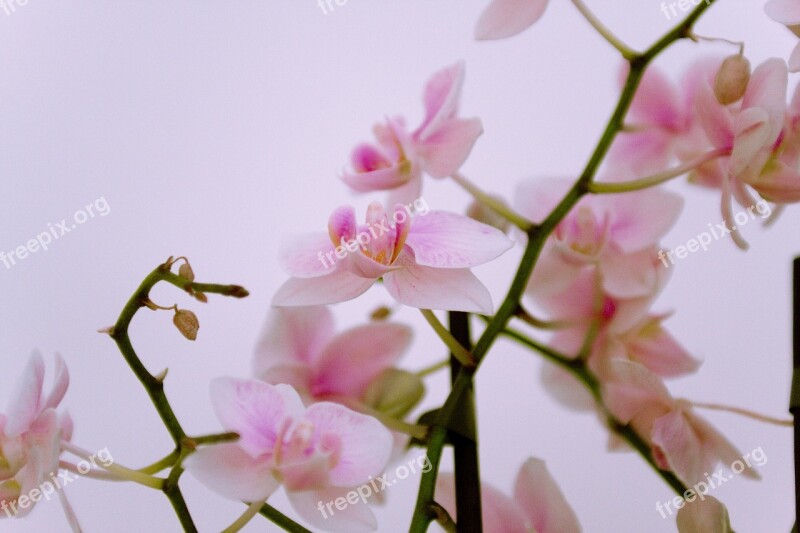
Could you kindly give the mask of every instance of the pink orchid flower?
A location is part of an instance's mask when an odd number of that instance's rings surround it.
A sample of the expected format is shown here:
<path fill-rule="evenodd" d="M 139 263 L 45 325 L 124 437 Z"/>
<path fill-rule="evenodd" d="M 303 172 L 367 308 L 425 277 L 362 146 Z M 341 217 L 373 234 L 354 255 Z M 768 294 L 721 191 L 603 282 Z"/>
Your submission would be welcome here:
<path fill-rule="evenodd" d="M 706 496 L 703 500 L 696 499 L 685 504 L 677 513 L 677 525 L 679 533 L 733 533 L 727 509 L 720 501 L 711 496 Z"/>
<path fill-rule="evenodd" d="M 531 26 L 541 18 L 550 0 L 492 0 L 479 19 L 475 31 L 475 38 L 479 40 L 490 40 L 507 38 L 516 35 Z"/>
<path fill-rule="evenodd" d="M 694 102 L 701 83 L 712 81 L 723 59 L 708 59 L 698 61 L 691 65 L 682 78 L 679 84 L 675 84 L 655 67 L 647 69 L 636 92 L 625 120 L 627 129 L 617 136 L 607 157 L 614 168 L 626 168 L 639 177 L 664 170 L 677 158 L 684 162 L 706 152 L 710 146 L 696 118 Z M 626 62 L 621 71 L 622 75 L 627 75 L 628 67 Z"/>
<path fill-rule="evenodd" d="M 351 398 L 361 401 L 370 385 L 387 369 L 391 367 L 409 347 L 412 335 L 411 329 L 405 325 L 389 323 L 373 323 L 356 327 L 338 334 L 334 333 L 333 315 L 327 307 L 279 308 L 271 311 L 267 326 L 258 345 L 253 362 L 254 376 L 271 384 L 286 383 L 295 388 L 308 404 L 315 400 L 327 400 L 334 401 L 338 398 Z"/>
<path fill-rule="evenodd" d="M 611 377 L 603 386 L 603 399 L 610 412 L 623 424 L 630 424 L 636 432 L 650 443 L 653 456 L 659 468 L 673 472 L 688 486 L 706 479 L 718 463 L 731 464 L 743 455 L 721 434 L 702 417 L 694 413 L 691 405 L 688 401 L 673 398 L 659 378 L 643 366 L 632 361 L 616 360 L 611 363 Z M 741 472 L 748 477 L 758 480 L 759 476 L 752 468 Z"/>
<path fill-rule="evenodd" d="M 787 26 L 790 30 L 796 34 L 798 33 L 798 25 L 800 25 L 800 6 L 796 0 L 769 0 L 765 6 L 765 11 L 769 17 L 778 22 Z M 800 71 L 800 42 L 791 53 L 788 63 L 789 71 L 794 73 Z"/>
<path fill-rule="evenodd" d="M 754 70 L 741 101 L 725 106 L 718 102 L 709 82 L 702 84 L 696 100 L 696 112 L 708 138 L 714 147 L 729 155 L 708 164 L 705 172 L 717 173 L 719 177 L 707 181 L 720 183 L 722 191 L 722 214 L 728 228 L 734 228 L 732 204 L 733 199 L 746 208 L 755 205 L 756 201 L 748 190 L 747 185 L 768 200 L 778 202 L 793 201 L 793 196 L 800 192 L 800 180 L 790 190 L 790 194 L 786 196 L 775 194 L 788 178 L 784 174 L 764 173 L 780 140 L 786 113 L 786 96 L 788 77 L 786 63 L 782 60 L 773 58 L 766 61 Z M 740 248 L 746 249 L 747 245 L 737 230 L 730 233 Z"/>
<path fill-rule="evenodd" d="M 357 225 L 353 207 L 343 206 L 330 216 L 328 236 L 314 236 L 295 240 L 283 251 L 282 262 L 292 277 L 277 291 L 272 302 L 274 306 L 300 306 L 321 305 L 349 300 L 363 294 L 380 278 L 391 296 L 401 303 L 418 308 L 491 313 L 493 308 L 490 293 L 469 269 L 494 259 L 514 245 L 501 231 L 463 216 L 447 212 L 431 211 L 415 215 L 399 204 L 392 215 L 393 225 L 380 202 L 374 202 L 367 208 L 366 225 Z"/>
<path fill-rule="evenodd" d="M 435 178 L 443 178 L 454 174 L 465 161 L 483 130 L 479 118 L 463 119 L 457 116 L 458 107 L 465 69 L 462 61 L 436 72 L 426 85 L 424 96 L 425 114 L 423 122 L 412 132 L 407 132 L 403 118 L 387 119 L 385 125 L 377 125 L 374 130 L 378 145 L 361 144 L 356 147 L 351 156 L 352 169 L 345 171 L 342 176 L 343 181 L 358 193 L 379 190 L 392 190 L 390 203 L 404 203 L 419 198 L 421 191 L 421 177 L 423 172 Z"/>
<path fill-rule="evenodd" d="M 238 433 L 241 438 L 236 442 L 207 447 L 199 450 L 184 462 L 187 469 L 205 485 L 225 497 L 250 503 L 266 501 L 280 485 L 284 486 L 293 508 L 308 523 L 328 531 L 374 531 L 377 526 L 375 517 L 368 505 L 359 501 L 326 517 L 318 509 L 381 473 L 389 460 L 392 447 L 392 435 L 379 421 L 334 403 L 320 402 L 305 408 L 298 393 L 288 385 L 272 385 L 258 380 L 219 378 L 210 383 L 211 397 L 216 413 L 226 430 Z"/>
<path fill-rule="evenodd" d="M 484 482 L 481 487 L 483 530 L 494 533 L 527 533 L 533 531 L 537 533 L 576 533 L 581 530 L 576 516 L 563 494 L 546 468 L 544 461 L 530 457 L 521 467 L 515 482 L 513 499 Z M 455 511 L 455 479 L 453 474 L 443 473 L 437 478 L 436 499 L 456 521 Z"/>
<path fill-rule="evenodd" d="M 52 390 L 46 397 L 43 393 L 45 366 L 42 356 L 35 352 L 31 357 L 13 395 L 6 414 L 0 414 L 0 508 L 0 518 L 12 515 L 19 517 L 27 515 L 36 503 L 29 499 L 30 505 L 24 507 L 17 505 L 20 497 L 27 496 L 58 472 L 62 440 L 70 440 L 73 426 L 70 417 L 65 414 L 59 416 L 56 411 L 68 388 L 69 374 L 63 359 L 56 354 L 55 361 L 55 376 Z M 66 516 L 74 516 L 69 508 Z"/>
<path fill-rule="evenodd" d="M 659 189 L 647 189 L 642 191 L 610 195 L 589 196 L 582 199 L 556 228 L 547 243 L 531 277 L 529 291 L 531 295 L 559 293 L 574 281 L 588 267 L 596 267 L 602 279 L 604 291 L 619 297 L 630 298 L 653 294 L 658 286 L 664 269 L 658 264 L 656 245 L 675 222 L 682 209 L 683 201 L 678 195 Z M 518 211 L 535 222 L 541 222 L 557 204 L 571 185 L 570 180 L 552 179 L 539 179 L 522 183 L 517 189 L 515 201 Z"/>
<path fill-rule="evenodd" d="M 599 282 L 591 271 L 587 271 L 561 293 L 538 297 L 536 301 L 547 314 L 548 319 L 563 325 L 550 340 L 549 345 L 562 354 L 572 357 L 578 356 L 592 328 L 596 328 L 596 336 L 589 349 L 587 363 L 594 374 L 602 381 L 610 374 L 609 364 L 618 359 L 636 361 L 661 377 L 675 377 L 696 371 L 700 363 L 686 351 L 662 325 L 668 314 L 656 315 L 647 312 L 657 293 L 636 298 L 617 298 L 603 292 Z M 573 375 L 559 367 L 548 364 L 542 367 L 541 380 L 546 390 L 567 407 L 578 410 L 592 410 L 596 408 L 593 397 Z"/>

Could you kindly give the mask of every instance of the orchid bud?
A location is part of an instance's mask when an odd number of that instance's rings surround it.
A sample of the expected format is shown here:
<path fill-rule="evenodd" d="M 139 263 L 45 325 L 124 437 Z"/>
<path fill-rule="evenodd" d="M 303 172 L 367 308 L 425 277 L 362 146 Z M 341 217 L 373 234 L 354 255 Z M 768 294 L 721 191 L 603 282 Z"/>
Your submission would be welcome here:
<path fill-rule="evenodd" d="M 505 233 L 509 227 L 509 221 L 482 203 L 474 200 L 468 207 L 466 213 L 467 216 L 473 219 L 496 228 Z M 502 198 L 495 196 L 491 197 L 503 205 L 507 204 Z"/>
<path fill-rule="evenodd" d="M 195 277 L 192 269 L 188 262 L 184 262 L 179 268 L 178 272 L 179 276 L 192 282 L 194 281 Z"/>
<path fill-rule="evenodd" d="M 389 368 L 380 374 L 368 387 L 364 396 L 364 402 L 371 407 L 392 417 L 401 418 L 411 411 L 423 397 L 425 389 L 421 378 L 415 374 L 395 368 Z"/>
<path fill-rule="evenodd" d="M 176 310 L 175 314 L 172 321 L 183 336 L 190 340 L 195 340 L 199 329 L 199 322 L 195 314 L 188 310 Z"/>
<path fill-rule="evenodd" d="M 388 307 L 384 306 L 380 306 L 373 311 L 370 315 L 371 320 L 378 321 L 382 321 L 387 319 L 392 315 L 392 310 Z"/>
<path fill-rule="evenodd" d="M 714 92 L 718 102 L 724 105 L 728 105 L 741 99 L 745 92 L 750 79 L 750 62 L 744 57 L 738 54 L 727 57 L 723 62 L 716 76 L 714 86 Z"/>

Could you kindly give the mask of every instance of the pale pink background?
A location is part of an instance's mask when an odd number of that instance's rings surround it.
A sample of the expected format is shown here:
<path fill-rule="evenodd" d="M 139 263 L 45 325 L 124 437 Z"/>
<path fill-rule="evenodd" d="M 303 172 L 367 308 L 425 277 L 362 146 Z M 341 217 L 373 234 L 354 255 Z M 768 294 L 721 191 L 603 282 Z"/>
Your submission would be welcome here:
<path fill-rule="evenodd" d="M 219 430 L 206 394 L 209 380 L 218 375 L 247 376 L 250 356 L 274 291 L 285 278 L 275 259 L 279 242 L 287 234 L 323 229 L 330 210 L 345 201 L 365 206 L 367 198 L 353 198 L 336 177 L 355 141 L 368 139 L 371 125 L 388 113 L 405 113 L 414 124 L 421 117 L 421 87 L 430 73 L 461 58 L 468 64 L 462 113 L 483 118 L 485 131 L 463 171 L 487 189 L 508 195 L 519 177 L 576 174 L 584 164 L 615 102 L 618 58 L 565 1 L 553 1 L 541 23 L 520 37 L 499 43 L 475 43 L 471 31 L 485 2 L 351 0 L 325 16 L 313 1 L 50 2 L 32 0 L 9 17 L 0 11 L 0 171 L 2 178 L 0 250 L 9 251 L 101 196 L 110 203 L 110 215 L 94 219 L 9 270 L 0 265 L 0 402 L 4 402 L 32 349 L 65 355 L 73 381 L 65 403 L 76 422 L 75 442 L 91 451 L 107 447 L 119 463 L 136 468 L 168 453 L 171 444 L 145 394 L 110 341 L 95 330 L 110 325 L 143 276 L 170 254 L 190 256 L 199 281 L 243 283 L 253 295 L 241 302 L 211 296 L 208 306 L 195 303 L 167 286 L 153 293 L 162 306 L 177 302 L 196 311 L 202 324 L 197 343 L 186 342 L 171 326 L 169 313 L 140 312 L 131 335 L 141 357 L 154 372 L 169 366 L 168 394 L 186 430 L 197 434 Z M 656 308 L 678 312 L 667 324 L 677 337 L 705 362 L 699 374 L 670 384 L 676 396 L 732 403 L 779 416 L 787 415 L 790 357 L 790 259 L 798 250 L 798 210 L 792 209 L 767 233 L 753 222 L 744 229 L 752 250 L 744 255 L 726 240 L 683 260 Z M 675 531 L 674 520 L 659 517 L 654 504 L 672 497 L 670 490 L 636 455 L 605 453 L 606 434 L 592 416 L 566 412 L 539 389 L 538 358 L 501 341 L 482 369 L 478 381 L 482 471 L 484 479 L 508 491 L 519 466 L 529 454 L 545 459 L 588 532 Z M 761 446 L 769 457 L 760 483 L 737 477 L 712 493 L 729 505 L 734 526 L 739 532 L 788 531 L 792 522 L 791 431 L 713 412 L 708 416 L 745 452 Z M 142 487 L 80 479 L 67 490 L 86 532 L 178 532 L 177 519 L 162 494 Z M 723 0 L 700 24 L 698 32 L 744 40 L 754 64 L 772 55 L 787 57 L 796 39 L 762 14 L 763 1 Z M 670 26 L 655 0 L 590 0 L 601 19 L 634 45 L 645 45 Z M 242 505 L 221 500 L 186 474 L 182 487 L 202 532 L 219 531 L 243 511 Z M 691 190 L 683 219 L 665 240 L 668 247 L 680 245 L 720 219 L 717 194 Z M 418 479 L 391 488 L 390 505 L 379 513 L 383 532 L 406 530 Z M 417 370 L 444 352 L 414 310 L 403 310 L 398 318 L 418 327 L 415 344 L 403 365 Z M 67 531 L 58 503 L 40 504 L 26 521 L 0 521 L 2 531 Z M 684 43 L 658 60 L 674 77 L 695 54 L 732 52 L 731 46 Z M 391 300 L 378 288 L 362 299 L 335 308 L 341 326 L 362 322 L 374 306 Z M 463 209 L 469 198 L 448 182 L 427 183 L 424 196 L 433 208 Z M 477 271 L 500 301 L 520 251 Z M 427 408 L 444 399 L 445 375 L 431 380 Z M 274 531 L 264 519 L 255 519 L 246 531 Z M 281 493 L 273 503 L 291 514 Z"/>

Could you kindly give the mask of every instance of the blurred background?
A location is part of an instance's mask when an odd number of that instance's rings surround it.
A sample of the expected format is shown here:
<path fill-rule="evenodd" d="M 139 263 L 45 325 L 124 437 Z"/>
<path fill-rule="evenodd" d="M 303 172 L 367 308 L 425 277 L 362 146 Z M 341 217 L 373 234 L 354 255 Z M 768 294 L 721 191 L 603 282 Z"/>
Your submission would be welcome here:
<path fill-rule="evenodd" d="M 413 125 L 422 118 L 421 92 L 429 74 L 462 58 L 467 65 L 461 115 L 481 117 L 485 130 L 462 172 L 487 190 L 509 196 L 520 178 L 576 175 L 585 163 L 616 102 L 620 59 L 567 2 L 554 0 L 537 26 L 510 40 L 478 44 L 471 34 L 485 2 L 348 0 L 325 15 L 314 0 L 214 2 L 205 1 L 56 3 L 32 0 L 0 18 L 0 250 L 8 252 L 101 198 L 111 208 L 11 267 L 0 266 L 0 405 L 4 405 L 32 350 L 44 352 L 50 373 L 54 351 L 66 357 L 72 382 L 64 403 L 75 421 L 74 443 L 93 452 L 107 447 L 117 463 L 138 468 L 170 452 L 170 440 L 145 394 L 108 337 L 95 331 L 110 325 L 147 272 L 171 255 L 189 256 L 199 281 L 243 284 L 252 294 L 241 302 L 211 295 L 205 306 L 169 286 L 158 286 L 152 298 L 161 305 L 177 304 L 197 312 L 201 326 L 196 343 L 188 342 L 172 327 L 170 313 L 139 312 L 130 333 L 140 357 L 154 373 L 168 366 L 167 393 L 187 432 L 196 435 L 220 430 L 208 398 L 208 382 L 217 375 L 245 376 L 274 291 L 286 278 L 276 259 L 280 242 L 295 233 L 324 230 L 330 210 L 346 202 L 363 208 L 374 197 L 354 197 L 337 178 L 356 142 L 371 140 L 371 126 L 388 114 L 404 114 Z M 787 418 L 791 360 L 790 263 L 799 250 L 799 210 L 791 207 L 768 232 L 754 221 L 743 229 L 752 250 L 743 254 L 725 239 L 680 261 L 655 309 L 677 311 L 666 326 L 703 364 L 698 374 L 668 383 L 675 396 L 731 404 Z M 509 493 L 519 467 L 528 456 L 543 458 L 588 532 L 675 532 L 674 518 L 662 519 L 654 506 L 673 497 L 669 489 L 636 454 L 608 454 L 605 433 L 593 415 L 566 411 L 540 389 L 540 358 L 503 341 L 497 343 L 476 380 L 483 480 Z M 738 476 L 711 493 L 727 505 L 737 532 L 789 531 L 793 520 L 791 431 L 723 413 L 705 413 L 744 453 L 761 446 L 768 459 L 757 483 Z M 79 479 L 66 490 L 86 532 L 179 532 L 173 511 L 162 494 L 139 486 Z M 763 1 L 722 0 L 699 22 L 697 33 L 746 41 L 746 54 L 754 65 L 773 55 L 787 58 L 797 39 L 763 14 Z M 587 0 L 598 16 L 631 45 L 645 47 L 677 22 L 666 18 L 657 0 Z M 683 217 L 664 242 L 665 249 L 680 245 L 720 220 L 719 194 L 670 183 L 687 198 Z M 181 485 L 201 532 L 220 531 L 244 510 L 242 505 L 219 498 L 186 474 Z M 401 365 L 416 371 L 443 357 L 444 351 L 415 309 L 403 309 L 396 319 L 416 327 L 415 343 Z M 388 504 L 377 511 L 383 532 L 406 531 L 418 484 L 416 475 L 388 490 Z M 2 532 L 69 531 L 59 504 L 43 501 L 26 520 L 0 520 Z M 731 45 L 687 42 L 674 46 L 656 62 L 675 79 L 699 55 L 734 53 Z M 360 299 L 334 307 L 340 327 L 363 323 L 375 307 L 392 301 L 379 286 Z M 470 198 L 449 181 L 426 181 L 424 195 L 431 208 L 464 211 Z M 500 302 L 520 254 L 518 248 L 476 272 Z M 447 377 L 443 372 L 429 379 L 429 393 L 419 411 L 437 406 L 446 395 Z M 275 531 L 267 520 L 256 518 L 245 531 Z M 270 502 L 294 517 L 282 492 Z"/>

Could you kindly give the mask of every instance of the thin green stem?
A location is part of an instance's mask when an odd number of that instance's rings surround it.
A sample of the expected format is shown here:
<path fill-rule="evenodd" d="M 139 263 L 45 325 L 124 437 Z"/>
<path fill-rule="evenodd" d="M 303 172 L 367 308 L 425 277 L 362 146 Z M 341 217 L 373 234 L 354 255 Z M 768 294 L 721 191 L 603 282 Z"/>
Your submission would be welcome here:
<path fill-rule="evenodd" d="M 433 311 L 426 309 L 420 309 L 421 313 L 453 355 L 463 365 L 467 367 L 471 367 L 475 365 L 475 361 L 472 355 L 454 338 L 450 332 L 439 320 L 436 316 Z"/>
<path fill-rule="evenodd" d="M 435 373 L 443 369 L 448 368 L 450 363 L 446 358 L 445 360 L 439 362 L 422 369 L 414 373 L 417 377 L 423 378 Z"/>
<path fill-rule="evenodd" d="M 294 521 L 267 503 L 264 503 L 261 507 L 259 513 L 260 514 L 285 531 L 292 533 L 314 533 Z"/>
<path fill-rule="evenodd" d="M 173 450 L 172 452 L 163 458 L 145 467 L 138 469 L 138 471 L 147 474 L 156 474 L 174 465 L 177 461 L 179 454 L 178 450 Z"/>
<path fill-rule="evenodd" d="M 626 60 L 630 60 L 636 56 L 636 52 L 625 44 L 604 25 L 584 3 L 582 0 L 572 0 L 572 2 L 578 10 L 584 17 L 603 38 L 616 49 L 617 49 Z"/>
<path fill-rule="evenodd" d="M 479 202 L 510 222 L 525 232 L 529 231 L 535 224 L 523 216 L 517 213 L 503 202 L 483 191 L 460 173 L 454 173 L 450 178 L 463 188 Z"/>
<path fill-rule="evenodd" d="M 241 298 L 249 295 L 245 289 L 237 285 L 224 285 L 195 283 L 169 271 L 174 262 L 171 258 L 164 263 L 155 268 L 142 282 L 123 308 L 115 324 L 107 332 L 116 343 L 123 357 L 137 378 L 142 383 L 156 410 L 175 444 L 176 462 L 163 486 L 162 490 L 170 501 L 185 531 L 190 532 L 197 531 L 178 485 L 179 479 L 183 471 L 179 461 L 194 449 L 186 446 L 193 441 L 188 439 L 165 394 L 163 383 L 164 375 L 155 376 L 148 371 L 135 352 L 128 333 L 130 324 L 137 312 L 142 308 L 147 306 L 151 289 L 162 280 L 179 287 L 194 297 L 199 294 L 212 293 Z M 150 467 L 161 466 L 157 464 Z"/>
<path fill-rule="evenodd" d="M 257 502 L 250 504 L 243 514 L 234 521 L 231 525 L 224 529 L 222 533 L 237 533 L 249 523 L 260 511 L 263 504 L 262 502 Z"/>
<path fill-rule="evenodd" d="M 654 174 L 650 176 L 626 182 L 593 182 L 589 184 L 589 192 L 596 194 L 601 194 L 620 193 L 637 191 L 655 186 L 680 176 L 690 171 L 703 164 L 722 156 L 730 155 L 730 149 L 715 149 L 674 168 Z"/>
<path fill-rule="evenodd" d="M 578 359 L 572 359 L 533 339 L 518 331 L 508 328 L 503 335 L 515 340 L 521 344 L 534 350 L 545 356 L 550 361 L 562 367 L 578 379 L 591 393 L 597 405 L 602 411 L 605 417 L 609 428 L 637 451 L 668 485 L 679 495 L 683 495 L 687 488 L 677 477 L 673 472 L 660 469 L 653 456 L 650 445 L 631 427 L 620 422 L 609 412 L 602 398 L 600 382 L 588 367 L 585 361 Z"/>

